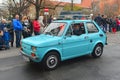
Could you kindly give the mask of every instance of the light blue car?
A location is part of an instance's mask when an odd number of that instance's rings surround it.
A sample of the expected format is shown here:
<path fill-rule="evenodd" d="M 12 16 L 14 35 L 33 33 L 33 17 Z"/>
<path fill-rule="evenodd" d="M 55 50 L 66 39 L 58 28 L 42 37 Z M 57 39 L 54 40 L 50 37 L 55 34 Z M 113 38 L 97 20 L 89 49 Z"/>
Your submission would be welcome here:
<path fill-rule="evenodd" d="M 51 70 L 56 68 L 60 62 L 65 60 L 70 59 L 81 56 L 85 55 L 90 54 L 94 57 L 96 58 L 101 56 L 103 52 L 103 48 L 106 43 L 107 43 L 107 37 L 106 35 L 96 23 L 92 20 L 55 20 L 57 21 L 53 21 L 45 30 L 43 34 L 37 36 L 33 36 L 28 38 L 22 39 L 21 44 L 21 48 L 20 52 L 23 56 L 25 60 L 39 63 L 41 62 L 43 66 L 47 69 Z"/>

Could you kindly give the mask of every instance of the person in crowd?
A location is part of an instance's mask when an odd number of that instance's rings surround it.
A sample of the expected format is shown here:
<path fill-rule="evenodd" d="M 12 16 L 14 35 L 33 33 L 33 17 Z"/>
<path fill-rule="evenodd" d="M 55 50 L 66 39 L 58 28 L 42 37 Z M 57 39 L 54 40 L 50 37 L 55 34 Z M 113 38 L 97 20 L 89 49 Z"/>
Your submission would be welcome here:
<path fill-rule="evenodd" d="M 116 17 L 116 23 L 117 25 L 116 30 L 119 31 L 120 29 L 120 21 L 118 17 Z"/>
<path fill-rule="evenodd" d="M 31 36 L 32 36 L 33 30 L 33 26 L 32 21 L 29 16 L 27 18 L 29 23 L 30 35 Z"/>
<path fill-rule="evenodd" d="M 2 50 L 3 46 L 3 41 L 4 43 L 3 36 L 3 32 L 0 28 L 0 50 Z M 1 29 L 1 25 L 0 27 Z"/>
<path fill-rule="evenodd" d="M 39 28 L 41 28 L 40 33 L 43 33 L 44 29 L 45 26 L 43 22 L 44 18 L 44 16 L 40 15 L 38 20 L 41 27 Z"/>
<path fill-rule="evenodd" d="M 10 35 L 10 39 L 11 47 L 13 47 L 14 41 L 14 32 L 13 28 L 12 21 L 8 21 L 8 26 L 7 24 L 8 31 Z"/>
<path fill-rule="evenodd" d="M 37 18 L 33 21 L 33 25 L 34 33 L 35 35 L 39 35 L 40 33 L 40 24 Z"/>
<path fill-rule="evenodd" d="M 3 47 L 4 43 L 3 36 L 4 35 L 3 28 L 4 30 L 4 26 L 3 23 L 4 25 L 3 21 L 3 19 L 0 24 L 0 51 L 4 46 Z"/>
<path fill-rule="evenodd" d="M 9 49 L 10 48 L 9 45 L 10 37 L 7 26 L 7 23 L 5 19 L 2 19 L 2 22 L 0 26 L 1 26 L 1 30 L 3 31 L 3 37 L 2 35 L 3 41 L 3 46 L 5 49 Z"/>
<path fill-rule="evenodd" d="M 101 23 L 102 19 L 99 13 L 98 16 L 97 15 L 94 20 L 100 27 L 101 25 Z"/>
<path fill-rule="evenodd" d="M 112 27 L 112 20 L 113 22 L 112 17 L 111 17 L 107 19 L 107 23 L 109 24 L 109 32 L 112 32 L 112 29 L 111 31 Z"/>
<path fill-rule="evenodd" d="M 116 33 L 116 31 L 117 23 L 115 17 L 112 21 L 112 33 Z"/>
<path fill-rule="evenodd" d="M 102 15 L 102 19 L 101 21 L 103 28 L 103 30 L 106 34 L 107 30 L 107 16 L 106 15 Z"/>
<path fill-rule="evenodd" d="M 53 19 L 51 14 L 48 19 L 48 23 L 49 25 L 52 21 Z"/>
<path fill-rule="evenodd" d="M 15 15 L 15 19 L 13 19 L 13 27 L 15 32 L 16 38 L 16 46 L 18 49 L 21 45 L 20 46 L 21 36 L 23 28 L 21 21 L 19 19 L 19 15 Z"/>
<path fill-rule="evenodd" d="M 23 16 L 22 22 L 23 28 L 22 34 L 24 39 L 25 38 L 31 36 L 30 28 L 30 24 L 28 19 L 27 16 Z"/>
<path fill-rule="evenodd" d="M 10 48 L 9 44 L 10 40 L 10 35 L 8 31 L 7 27 L 4 28 L 4 33 L 3 38 L 5 46 L 5 49 L 9 49 Z"/>

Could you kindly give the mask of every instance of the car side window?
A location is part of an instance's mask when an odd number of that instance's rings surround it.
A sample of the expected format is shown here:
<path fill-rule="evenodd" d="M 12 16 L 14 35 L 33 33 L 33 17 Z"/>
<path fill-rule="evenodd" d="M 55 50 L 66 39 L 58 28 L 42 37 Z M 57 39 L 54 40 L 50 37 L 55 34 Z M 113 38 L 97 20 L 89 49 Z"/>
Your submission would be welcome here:
<path fill-rule="evenodd" d="M 79 36 L 82 34 L 85 34 L 85 30 L 84 23 L 74 23 L 76 24 L 72 24 L 67 31 L 66 36 L 70 36 L 74 35 Z"/>
<path fill-rule="evenodd" d="M 86 23 L 86 24 L 88 32 L 89 33 L 97 33 L 98 31 L 98 29 L 93 23 L 90 22 Z"/>
<path fill-rule="evenodd" d="M 84 23 L 76 23 L 72 26 L 73 30 L 73 35 L 81 36 L 79 35 L 84 34 L 85 34 L 85 30 Z"/>

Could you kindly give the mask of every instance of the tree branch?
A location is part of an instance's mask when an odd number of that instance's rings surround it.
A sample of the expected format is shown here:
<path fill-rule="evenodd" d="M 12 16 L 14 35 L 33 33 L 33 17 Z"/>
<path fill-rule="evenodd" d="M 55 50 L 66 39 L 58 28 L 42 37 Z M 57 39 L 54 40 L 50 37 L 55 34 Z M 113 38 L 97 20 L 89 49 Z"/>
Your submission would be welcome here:
<path fill-rule="evenodd" d="M 56 5 L 55 6 L 54 8 L 58 7 L 62 2 L 60 2 Z"/>
<path fill-rule="evenodd" d="M 17 3 L 16 5 L 15 0 L 13 0 L 13 4 L 14 2 L 16 9 L 17 7 Z"/>
<path fill-rule="evenodd" d="M 34 5 L 36 5 L 34 1 L 35 0 L 25 0 L 28 2 Z"/>
<path fill-rule="evenodd" d="M 50 9 L 56 10 L 55 9 L 57 8 L 55 7 L 61 6 L 59 5 L 63 2 L 59 2 L 58 4 L 52 7 L 51 6 L 53 5 L 46 6 L 48 5 L 44 6 L 41 6 L 40 9 L 44 9 L 46 7 Z"/>

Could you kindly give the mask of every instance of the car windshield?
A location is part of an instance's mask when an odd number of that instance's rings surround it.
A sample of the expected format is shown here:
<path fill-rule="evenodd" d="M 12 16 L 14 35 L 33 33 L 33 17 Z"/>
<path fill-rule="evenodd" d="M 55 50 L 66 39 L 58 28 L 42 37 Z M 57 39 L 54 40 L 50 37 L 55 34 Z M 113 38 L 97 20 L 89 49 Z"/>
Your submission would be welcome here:
<path fill-rule="evenodd" d="M 65 29 L 66 23 L 56 22 L 51 23 L 46 29 L 45 28 L 44 34 L 46 34 L 54 36 L 61 36 L 63 33 Z"/>

